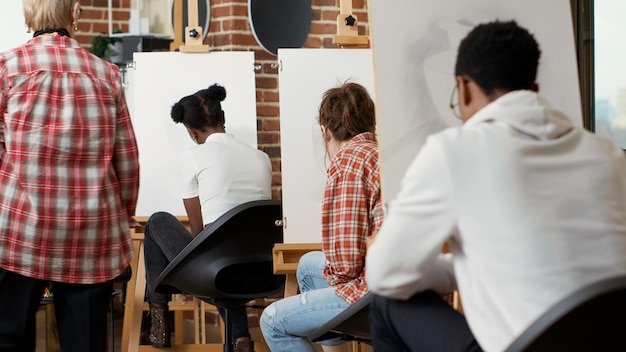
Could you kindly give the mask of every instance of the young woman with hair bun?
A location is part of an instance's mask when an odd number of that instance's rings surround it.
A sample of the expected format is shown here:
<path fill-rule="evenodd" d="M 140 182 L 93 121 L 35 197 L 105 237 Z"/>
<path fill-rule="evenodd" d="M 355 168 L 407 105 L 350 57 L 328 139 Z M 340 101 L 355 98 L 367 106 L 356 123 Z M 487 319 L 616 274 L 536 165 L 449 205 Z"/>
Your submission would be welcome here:
<path fill-rule="evenodd" d="M 225 117 L 220 103 L 226 98 L 226 91 L 224 87 L 215 84 L 207 88 L 185 97 L 172 106 L 171 117 L 174 122 L 183 124 L 187 130 L 190 137 L 197 145 L 185 152 L 181 159 L 182 198 L 190 223 L 191 233 L 171 214 L 164 212 L 155 213 L 148 220 L 145 230 L 145 256 L 147 287 L 146 294 L 150 309 L 150 328 L 149 341 L 152 346 L 159 348 L 171 348 L 171 328 L 168 308 L 169 294 L 155 292 L 155 281 L 170 262 L 194 237 L 224 213 L 238 205 L 249 201 L 271 199 L 271 164 L 267 154 L 240 141 L 225 131 Z M 250 338 L 245 307 L 231 309 L 233 324 L 234 352 L 254 352 L 254 345 Z M 220 315 L 225 316 L 221 308 Z"/>

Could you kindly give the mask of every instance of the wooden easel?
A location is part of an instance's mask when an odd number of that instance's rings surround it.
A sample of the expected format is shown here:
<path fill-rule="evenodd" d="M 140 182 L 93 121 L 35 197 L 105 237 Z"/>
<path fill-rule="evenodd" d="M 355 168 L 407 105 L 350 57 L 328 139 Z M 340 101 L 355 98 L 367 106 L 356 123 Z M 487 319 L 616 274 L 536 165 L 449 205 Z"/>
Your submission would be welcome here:
<path fill-rule="evenodd" d="M 366 36 L 362 36 L 358 35 L 358 17 L 352 13 L 352 0 L 340 0 L 340 13 L 337 17 L 337 33 L 333 38 L 333 43 L 343 47 L 346 46 L 367 45 L 370 39 Z"/>
<path fill-rule="evenodd" d="M 174 39 L 170 46 L 170 51 L 174 51 L 177 49 L 181 52 L 209 52 L 209 46 L 203 44 L 203 37 L 202 39 L 203 28 L 198 25 L 198 4 L 197 0 L 187 0 L 187 11 L 188 26 L 184 28 L 185 38 L 184 45 L 182 39 L 182 33 L 180 33 L 180 28 L 182 27 L 183 7 L 182 0 L 174 0 Z"/>

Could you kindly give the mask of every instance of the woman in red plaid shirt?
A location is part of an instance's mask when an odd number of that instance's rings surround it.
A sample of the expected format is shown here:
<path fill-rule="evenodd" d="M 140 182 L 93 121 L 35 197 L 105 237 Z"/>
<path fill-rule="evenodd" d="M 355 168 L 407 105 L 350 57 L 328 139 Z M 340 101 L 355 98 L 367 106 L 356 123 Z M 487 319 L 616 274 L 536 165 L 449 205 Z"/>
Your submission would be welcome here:
<path fill-rule="evenodd" d="M 322 207 L 322 252 L 310 252 L 302 257 L 298 266 L 297 275 L 301 294 L 283 299 L 272 304 L 265 309 L 261 318 L 261 329 L 271 351 L 301 352 L 316 351 L 307 338 L 314 330 L 328 321 L 369 292 L 365 279 L 365 265 L 366 239 L 377 232 L 382 222 L 382 201 L 380 195 L 380 184 L 377 145 L 375 135 L 375 105 L 364 87 L 355 83 L 346 83 L 339 87 L 331 89 L 325 93 L 319 109 L 319 120 L 330 161 Z M 324 351 L 345 351 L 348 347 L 340 339 L 321 342 Z"/>
<path fill-rule="evenodd" d="M 76 0 L 23 0 L 24 15 L 27 26 L 34 31 L 34 37 L 22 46 L 0 54 L 0 351 L 33 351 L 35 347 L 35 314 L 46 286 L 51 281 L 61 349 L 65 351 L 106 351 L 106 316 L 112 290 L 112 280 L 128 266 L 132 255 L 129 221 L 135 210 L 139 178 L 138 153 L 130 118 L 123 94 L 120 73 L 114 65 L 92 55 L 72 38 L 82 10 Z"/>

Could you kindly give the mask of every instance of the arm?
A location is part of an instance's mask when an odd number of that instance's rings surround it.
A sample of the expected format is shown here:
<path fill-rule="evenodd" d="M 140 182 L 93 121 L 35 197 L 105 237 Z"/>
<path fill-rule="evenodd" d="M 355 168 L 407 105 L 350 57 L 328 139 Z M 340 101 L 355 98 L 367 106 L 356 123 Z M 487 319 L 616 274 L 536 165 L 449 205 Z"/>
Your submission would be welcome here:
<path fill-rule="evenodd" d="M 4 115 L 6 112 L 7 87 L 5 86 L 6 76 L 6 70 L 4 62 L 4 59 L 0 59 L 0 160 L 2 160 L 5 149 L 4 125 L 5 123 L 4 119 Z"/>
<path fill-rule="evenodd" d="M 358 279 L 361 275 L 365 264 L 366 240 L 371 231 L 370 217 L 369 206 L 370 193 L 379 192 L 379 188 L 371 189 L 363 175 L 349 168 L 329 180 L 324 196 L 322 223 L 323 223 L 323 249 L 329 262 L 330 274 L 327 278 L 331 287 Z"/>
<path fill-rule="evenodd" d="M 401 190 L 390 206 L 381 229 L 367 254 L 367 280 L 371 290 L 381 295 L 395 298 L 406 299 L 418 292 L 431 289 L 441 293 L 449 292 L 454 289 L 455 283 L 452 265 L 452 256 L 440 254 L 443 244 L 456 229 L 456 220 L 454 214 L 450 175 L 445 155 L 436 141 L 429 139 L 411 165 L 403 179 Z"/>
<path fill-rule="evenodd" d="M 192 238 L 199 234 L 203 229 L 203 223 L 201 211 L 201 206 L 200 201 L 198 197 L 183 199 L 185 209 L 187 213 L 190 225 Z"/>
<path fill-rule="evenodd" d="M 121 199 L 123 205 L 126 209 L 129 221 L 131 220 L 134 215 L 137 201 L 139 186 L 139 169 L 138 150 L 132 124 L 122 89 L 119 83 L 116 88 L 117 100 L 117 123 L 113 161 L 116 174 L 118 181 Z M 118 78 L 117 83 L 122 82 L 118 72 Z"/>

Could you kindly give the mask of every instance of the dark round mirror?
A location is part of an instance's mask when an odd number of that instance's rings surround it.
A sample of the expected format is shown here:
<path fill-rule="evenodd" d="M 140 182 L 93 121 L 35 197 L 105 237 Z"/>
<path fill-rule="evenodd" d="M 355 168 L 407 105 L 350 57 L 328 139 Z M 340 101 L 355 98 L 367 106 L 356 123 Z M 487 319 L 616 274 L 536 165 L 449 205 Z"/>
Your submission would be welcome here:
<path fill-rule="evenodd" d="M 202 26 L 203 31 L 202 36 L 203 40 L 207 36 L 209 28 L 210 22 L 210 0 L 198 0 L 198 24 L 196 25 Z M 180 33 L 184 33 L 184 30 L 188 25 L 188 11 L 187 0 L 183 0 L 183 19 L 182 28 L 180 29 Z M 172 10 L 171 14 L 172 22 L 172 28 L 174 28 L 174 2 L 172 2 Z M 184 34 L 183 35 L 182 39 L 184 42 Z"/>
<path fill-rule="evenodd" d="M 273 55 L 277 55 L 278 48 L 300 48 L 305 42 L 309 34 L 312 16 L 311 0 L 249 0 L 248 6 L 250 26 L 256 40 L 262 48 Z"/>

